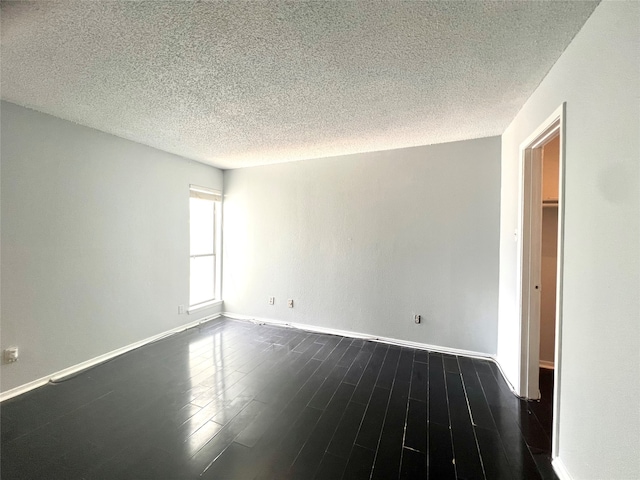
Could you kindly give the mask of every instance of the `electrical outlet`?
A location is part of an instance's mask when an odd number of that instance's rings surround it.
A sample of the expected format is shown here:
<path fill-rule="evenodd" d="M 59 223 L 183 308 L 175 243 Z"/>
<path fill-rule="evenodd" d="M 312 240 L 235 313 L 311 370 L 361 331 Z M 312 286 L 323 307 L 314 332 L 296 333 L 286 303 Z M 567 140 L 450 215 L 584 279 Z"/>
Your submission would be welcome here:
<path fill-rule="evenodd" d="M 274 305 L 275 301 L 275 297 L 271 296 L 270 298 L 269 296 L 268 303 L 270 305 Z"/>
<path fill-rule="evenodd" d="M 17 346 L 13 346 L 8 348 L 4 350 L 4 358 L 6 363 L 12 363 L 17 361 L 18 359 L 18 355 L 19 351 Z"/>
<path fill-rule="evenodd" d="M 289 308 L 293 308 L 294 304 L 294 303 L 293 299 L 288 299 L 288 306 Z"/>
<path fill-rule="evenodd" d="M 184 314 L 185 312 L 185 306 L 183 305 L 179 305 L 178 308 L 178 314 Z"/>
<path fill-rule="evenodd" d="M 414 320 L 416 324 L 420 324 L 421 322 L 421 315 L 417 314 L 414 315 Z"/>

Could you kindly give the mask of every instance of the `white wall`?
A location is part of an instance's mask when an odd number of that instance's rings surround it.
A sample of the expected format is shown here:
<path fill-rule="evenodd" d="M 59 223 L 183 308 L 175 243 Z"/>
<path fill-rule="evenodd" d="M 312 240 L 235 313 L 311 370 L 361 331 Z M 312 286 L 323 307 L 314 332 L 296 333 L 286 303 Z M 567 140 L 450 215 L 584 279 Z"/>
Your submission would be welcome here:
<path fill-rule="evenodd" d="M 496 353 L 497 315 L 500 138 L 494 137 L 469 141 L 225 171 L 224 244 L 224 287 L 225 311 L 492 354 Z M 423 315 L 424 323 L 418 326 L 412 321 L 415 313 Z M 286 299 L 294 298 L 295 308 L 287 309 Z M 274 307 L 267 304 L 269 295 L 277 297 Z"/>
<path fill-rule="evenodd" d="M 2 349 L 15 344 L 21 349 L 18 363 L 2 365 L 2 392 L 212 313 L 215 309 L 204 310 L 198 315 L 177 315 L 177 305 L 188 304 L 189 261 L 188 228 L 188 189 L 190 183 L 222 189 L 222 172 L 214 168 L 8 103 L 1 103 L 1 249 Z"/>
<path fill-rule="evenodd" d="M 564 296 L 561 307 L 563 316 L 559 426 L 559 457 L 574 479 L 640 479 L 640 337 L 639 192 L 640 124 L 639 120 L 640 74 L 640 3 L 632 2 L 602 2 L 502 136 L 502 160 L 499 337 L 498 358 L 514 384 L 518 384 L 519 321 L 515 301 L 516 243 L 512 240 L 517 220 L 519 146 L 562 102 L 566 101 L 566 153 L 564 275 Z"/>

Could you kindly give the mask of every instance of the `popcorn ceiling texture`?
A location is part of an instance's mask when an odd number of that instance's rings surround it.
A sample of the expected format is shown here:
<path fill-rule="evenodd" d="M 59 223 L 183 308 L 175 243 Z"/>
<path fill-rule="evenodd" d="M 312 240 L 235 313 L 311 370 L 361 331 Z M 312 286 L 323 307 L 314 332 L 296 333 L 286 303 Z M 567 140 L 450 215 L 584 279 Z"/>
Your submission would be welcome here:
<path fill-rule="evenodd" d="M 212 165 L 229 168 L 453 141 L 501 134 L 594 9 L 598 2 L 357 2 L 269 3 L 145 2 L 1 2 L 1 94 L 5 100 Z"/>

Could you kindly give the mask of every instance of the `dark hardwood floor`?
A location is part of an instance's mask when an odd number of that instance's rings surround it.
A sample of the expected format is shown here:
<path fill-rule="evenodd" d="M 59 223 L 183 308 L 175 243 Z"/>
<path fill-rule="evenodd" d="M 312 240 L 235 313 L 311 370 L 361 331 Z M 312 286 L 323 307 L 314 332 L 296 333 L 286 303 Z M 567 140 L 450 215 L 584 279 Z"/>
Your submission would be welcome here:
<path fill-rule="evenodd" d="M 3 479 L 368 479 L 545 479 L 556 478 L 550 466 L 550 402 L 526 402 L 513 396 L 494 363 L 367 341 L 223 319 L 218 320 L 128 353 L 61 383 L 50 384 L 1 404 L 1 474 Z M 549 398 L 547 373 L 542 373 L 543 399 Z"/>

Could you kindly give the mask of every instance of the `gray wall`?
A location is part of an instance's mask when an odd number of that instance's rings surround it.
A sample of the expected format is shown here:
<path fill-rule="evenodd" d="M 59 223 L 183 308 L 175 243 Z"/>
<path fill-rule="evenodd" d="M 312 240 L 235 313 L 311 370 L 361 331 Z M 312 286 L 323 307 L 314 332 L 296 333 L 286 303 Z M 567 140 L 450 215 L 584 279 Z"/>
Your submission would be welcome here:
<path fill-rule="evenodd" d="M 20 349 L 20 359 L 17 363 L 2 365 L 2 392 L 113 350 L 211 314 L 215 309 L 204 310 L 198 315 L 178 315 L 177 305 L 188 304 L 188 188 L 190 183 L 222 189 L 222 172 L 214 168 L 8 103 L 1 103 L 1 250 L 2 348 L 16 344 Z"/>
<path fill-rule="evenodd" d="M 502 136 L 502 167 L 499 360 L 515 385 L 519 385 L 519 324 L 515 293 L 517 256 L 513 233 L 517 224 L 519 146 L 562 102 L 566 101 L 566 159 L 565 180 L 564 295 L 560 306 L 562 314 L 562 350 L 558 374 L 561 380 L 559 419 L 559 458 L 574 479 L 640 479 L 640 410 L 638 400 L 640 396 L 640 205 L 639 187 L 640 171 L 640 48 L 640 2 L 606 2 L 601 3 Z"/>
<path fill-rule="evenodd" d="M 496 353 L 500 158 L 500 137 L 428 146 L 225 171 L 224 242 L 224 290 L 226 312 L 370 334 L 492 354 Z M 414 312 L 423 315 L 424 323 L 417 326 L 413 321 Z M 295 299 L 295 309 L 287 308 L 286 299 Z M 277 297 L 274 307 L 267 304 L 269 295 Z"/>

